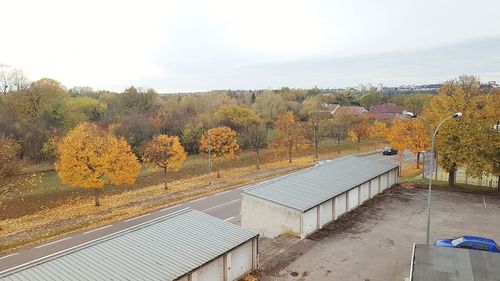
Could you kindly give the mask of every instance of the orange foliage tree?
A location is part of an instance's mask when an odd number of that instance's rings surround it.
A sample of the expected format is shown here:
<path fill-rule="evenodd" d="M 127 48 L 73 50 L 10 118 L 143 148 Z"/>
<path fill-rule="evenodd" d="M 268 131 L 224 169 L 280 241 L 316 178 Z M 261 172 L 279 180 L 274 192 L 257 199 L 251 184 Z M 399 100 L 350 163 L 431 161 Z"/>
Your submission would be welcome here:
<path fill-rule="evenodd" d="M 359 117 L 355 119 L 353 119 L 353 125 L 350 129 L 348 133 L 349 138 L 354 142 L 357 142 L 357 149 L 360 150 L 360 144 L 361 140 L 369 137 L 370 135 L 370 124 L 368 119 L 363 117 Z"/>
<path fill-rule="evenodd" d="M 61 181 L 72 186 L 77 186 L 94 189 L 95 193 L 95 205 L 100 206 L 99 200 L 100 190 L 107 184 L 117 185 L 124 184 L 133 184 L 138 176 L 141 167 L 136 157 L 132 152 L 129 144 L 123 138 L 118 138 L 94 124 L 88 123 L 82 123 L 70 131 L 66 136 L 62 138 L 58 145 L 58 155 L 55 167 L 58 175 Z"/>
<path fill-rule="evenodd" d="M 286 152 L 289 162 L 292 162 L 292 153 L 295 152 L 305 150 L 311 146 L 311 142 L 308 136 L 307 131 L 304 125 L 300 123 L 295 115 L 291 112 L 287 112 L 279 115 L 275 127 L 276 131 L 270 143 L 270 147 L 274 150 L 278 152 Z"/>
<path fill-rule="evenodd" d="M 240 151 L 240 147 L 237 141 L 237 133 L 229 127 L 220 127 L 216 128 L 213 128 L 208 131 L 208 137 L 206 132 L 201 137 L 199 145 L 201 154 L 202 153 L 208 154 L 210 150 L 211 160 L 217 162 L 223 159 L 233 159 L 238 152 Z M 217 164 L 217 178 L 221 177 L 220 176 L 220 168 Z"/>
<path fill-rule="evenodd" d="M 167 170 L 179 171 L 182 167 L 183 163 L 186 159 L 187 155 L 177 136 L 162 135 L 158 135 L 149 143 L 145 149 L 143 157 L 144 161 L 148 163 L 153 164 L 163 169 L 164 173 L 164 185 L 166 191 L 167 189 Z"/>

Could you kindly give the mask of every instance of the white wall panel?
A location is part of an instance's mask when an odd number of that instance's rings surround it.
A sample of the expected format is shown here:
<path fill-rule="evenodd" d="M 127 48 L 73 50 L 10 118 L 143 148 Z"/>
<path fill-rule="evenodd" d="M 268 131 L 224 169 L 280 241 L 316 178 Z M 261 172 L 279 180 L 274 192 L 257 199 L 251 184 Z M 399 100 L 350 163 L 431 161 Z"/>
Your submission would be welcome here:
<path fill-rule="evenodd" d="M 249 241 L 231 252 L 231 280 L 238 280 L 244 274 L 252 269 L 252 241 Z"/>
<path fill-rule="evenodd" d="M 251 196 L 250 195 L 242 194 L 241 213 L 241 226 L 250 229 L 257 231 L 262 237 L 273 238 L 285 232 L 293 235 L 300 236 L 301 219 L 302 213 L 296 210 Z"/>
<path fill-rule="evenodd" d="M 203 266 L 199 269 L 197 271 L 197 279 L 200 281 L 223 281 L 224 277 L 223 272 L 224 268 L 223 267 L 223 258 L 221 257 Z"/>
<path fill-rule="evenodd" d="M 359 198 L 358 199 L 359 193 L 358 195 L 359 189 L 359 187 L 355 187 L 357 188 L 352 189 L 349 191 L 348 192 L 348 198 L 349 202 L 348 207 L 348 211 L 352 210 L 353 209 L 358 206 L 358 202 Z"/>
<path fill-rule="evenodd" d="M 388 173 L 387 173 L 380 175 L 380 179 L 381 191 L 385 190 L 388 186 Z"/>
<path fill-rule="evenodd" d="M 370 197 L 372 198 L 379 193 L 379 177 L 377 177 L 371 180 L 371 192 Z"/>
<path fill-rule="evenodd" d="M 369 199 L 370 195 L 369 194 L 369 182 L 367 182 L 363 184 L 360 186 L 361 197 L 360 195 L 361 202 L 363 202 Z"/>
<path fill-rule="evenodd" d="M 321 227 L 328 223 L 332 221 L 332 213 L 333 213 L 332 209 L 333 203 L 332 205 L 332 200 L 328 200 L 328 201 L 320 205 L 320 227 Z"/>
<path fill-rule="evenodd" d="M 342 194 L 337 196 L 335 199 L 335 219 L 346 212 L 346 193 L 342 193 Z"/>
<path fill-rule="evenodd" d="M 317 230 L 317 207 L 314 208 L 308 211 L 303 214 L 303 233 L 305 236 Z"/>

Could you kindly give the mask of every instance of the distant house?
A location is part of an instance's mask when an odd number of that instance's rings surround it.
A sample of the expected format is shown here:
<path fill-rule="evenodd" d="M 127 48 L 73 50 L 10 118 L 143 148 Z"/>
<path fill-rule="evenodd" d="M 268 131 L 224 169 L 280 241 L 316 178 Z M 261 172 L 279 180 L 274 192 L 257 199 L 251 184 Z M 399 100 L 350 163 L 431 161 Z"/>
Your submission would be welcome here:
<path fill-rule="evenodd" d="M 367 114 L 369 117 L 379 120 L 388 120 L 401 117 L 404 115 L 405 111 L 402 107 L 392 103 L 385 103 L 387 104 L 382 104 L 373 106 Z"/>
<path fill-rule="evenodd" d="M 335 116 L 346 115 L 355 116 L 359 116 L 367 112 L 367 111 L 364 107 L 358 106 L 342 106 L 338 104 L 327 104 L 326 106 L 331 113 L 331 114 Z"/>

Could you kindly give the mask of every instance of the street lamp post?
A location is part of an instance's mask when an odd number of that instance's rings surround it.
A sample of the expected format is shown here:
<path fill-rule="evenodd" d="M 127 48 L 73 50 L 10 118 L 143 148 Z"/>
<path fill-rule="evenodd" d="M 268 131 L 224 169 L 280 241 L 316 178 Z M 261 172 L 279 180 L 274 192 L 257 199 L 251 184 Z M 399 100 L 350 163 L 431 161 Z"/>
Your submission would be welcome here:
<path fill-rule="evenodd" d="M 430 241 L 430 228 L 431 208 L 431 202 L 432 182 L 432 178 L 434 170 L 434 166 L 438 164 L 435 162 L 434 151 L 434 147 L 435 137 L 439 129 L 444 122 L 450 119 L 455 118 L 459 118 L 463 116 L 461 112 L 456 113 L 447 117 L 440 122 L 434 131 L 432 135 L 431 148 L 431 154 L 430 152 L 431 161 L 428 163 L 432 163 L 429 175 L 429 182 L 427 206 L 427 227 L 426 240 L 426 244 L 429 245 Z M 410 112 L 406 113 L 413 118 L 419 118 L 414 114 Z M 430 125 L 425 119 L 421 118 L 419 119 L 424 120 L 430 127 Z"/>

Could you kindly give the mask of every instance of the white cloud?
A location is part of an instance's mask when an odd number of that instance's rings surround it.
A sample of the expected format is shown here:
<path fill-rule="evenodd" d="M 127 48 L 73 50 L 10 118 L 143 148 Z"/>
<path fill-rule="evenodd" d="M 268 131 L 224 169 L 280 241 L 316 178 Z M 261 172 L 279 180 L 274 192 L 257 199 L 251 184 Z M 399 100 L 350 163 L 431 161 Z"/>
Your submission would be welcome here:
<path fill-rule="evenodd" d="M 368 54 L 430 49 L 440 46 L 479 38 L 500 36 L 500 18 L 494 14 L 500 7 L 500 2 L 492 0 L 466 1 L 439 0 L 323 1 L 231 1 L 227 0 L 197 1 L 60 1 L 13 0 L 2 2 L 0 22 L 2 37 L 0 44 L 0 62 L 22 68 L 34 79 L 51 76 L 68 86 L 87 85 L 97 88 L 120 90 L 131 84 L 171 91 L 253 86 L 245 84 L 248 78 L 233 75 L 240 69 L 248 66 L 269 63 L 286 63 L 320 57 L 358 56 Z M 315 85 L 313 69 L 300 69 L 309 77 L 308 84 Z M 275 84 L 291 84 L 295 82 L 274 74 L 268 74 L 280 79 Z M 268 81 L 269 77 L 261 77 L 259 71 L 254 71 L 252 81 Z"/>

